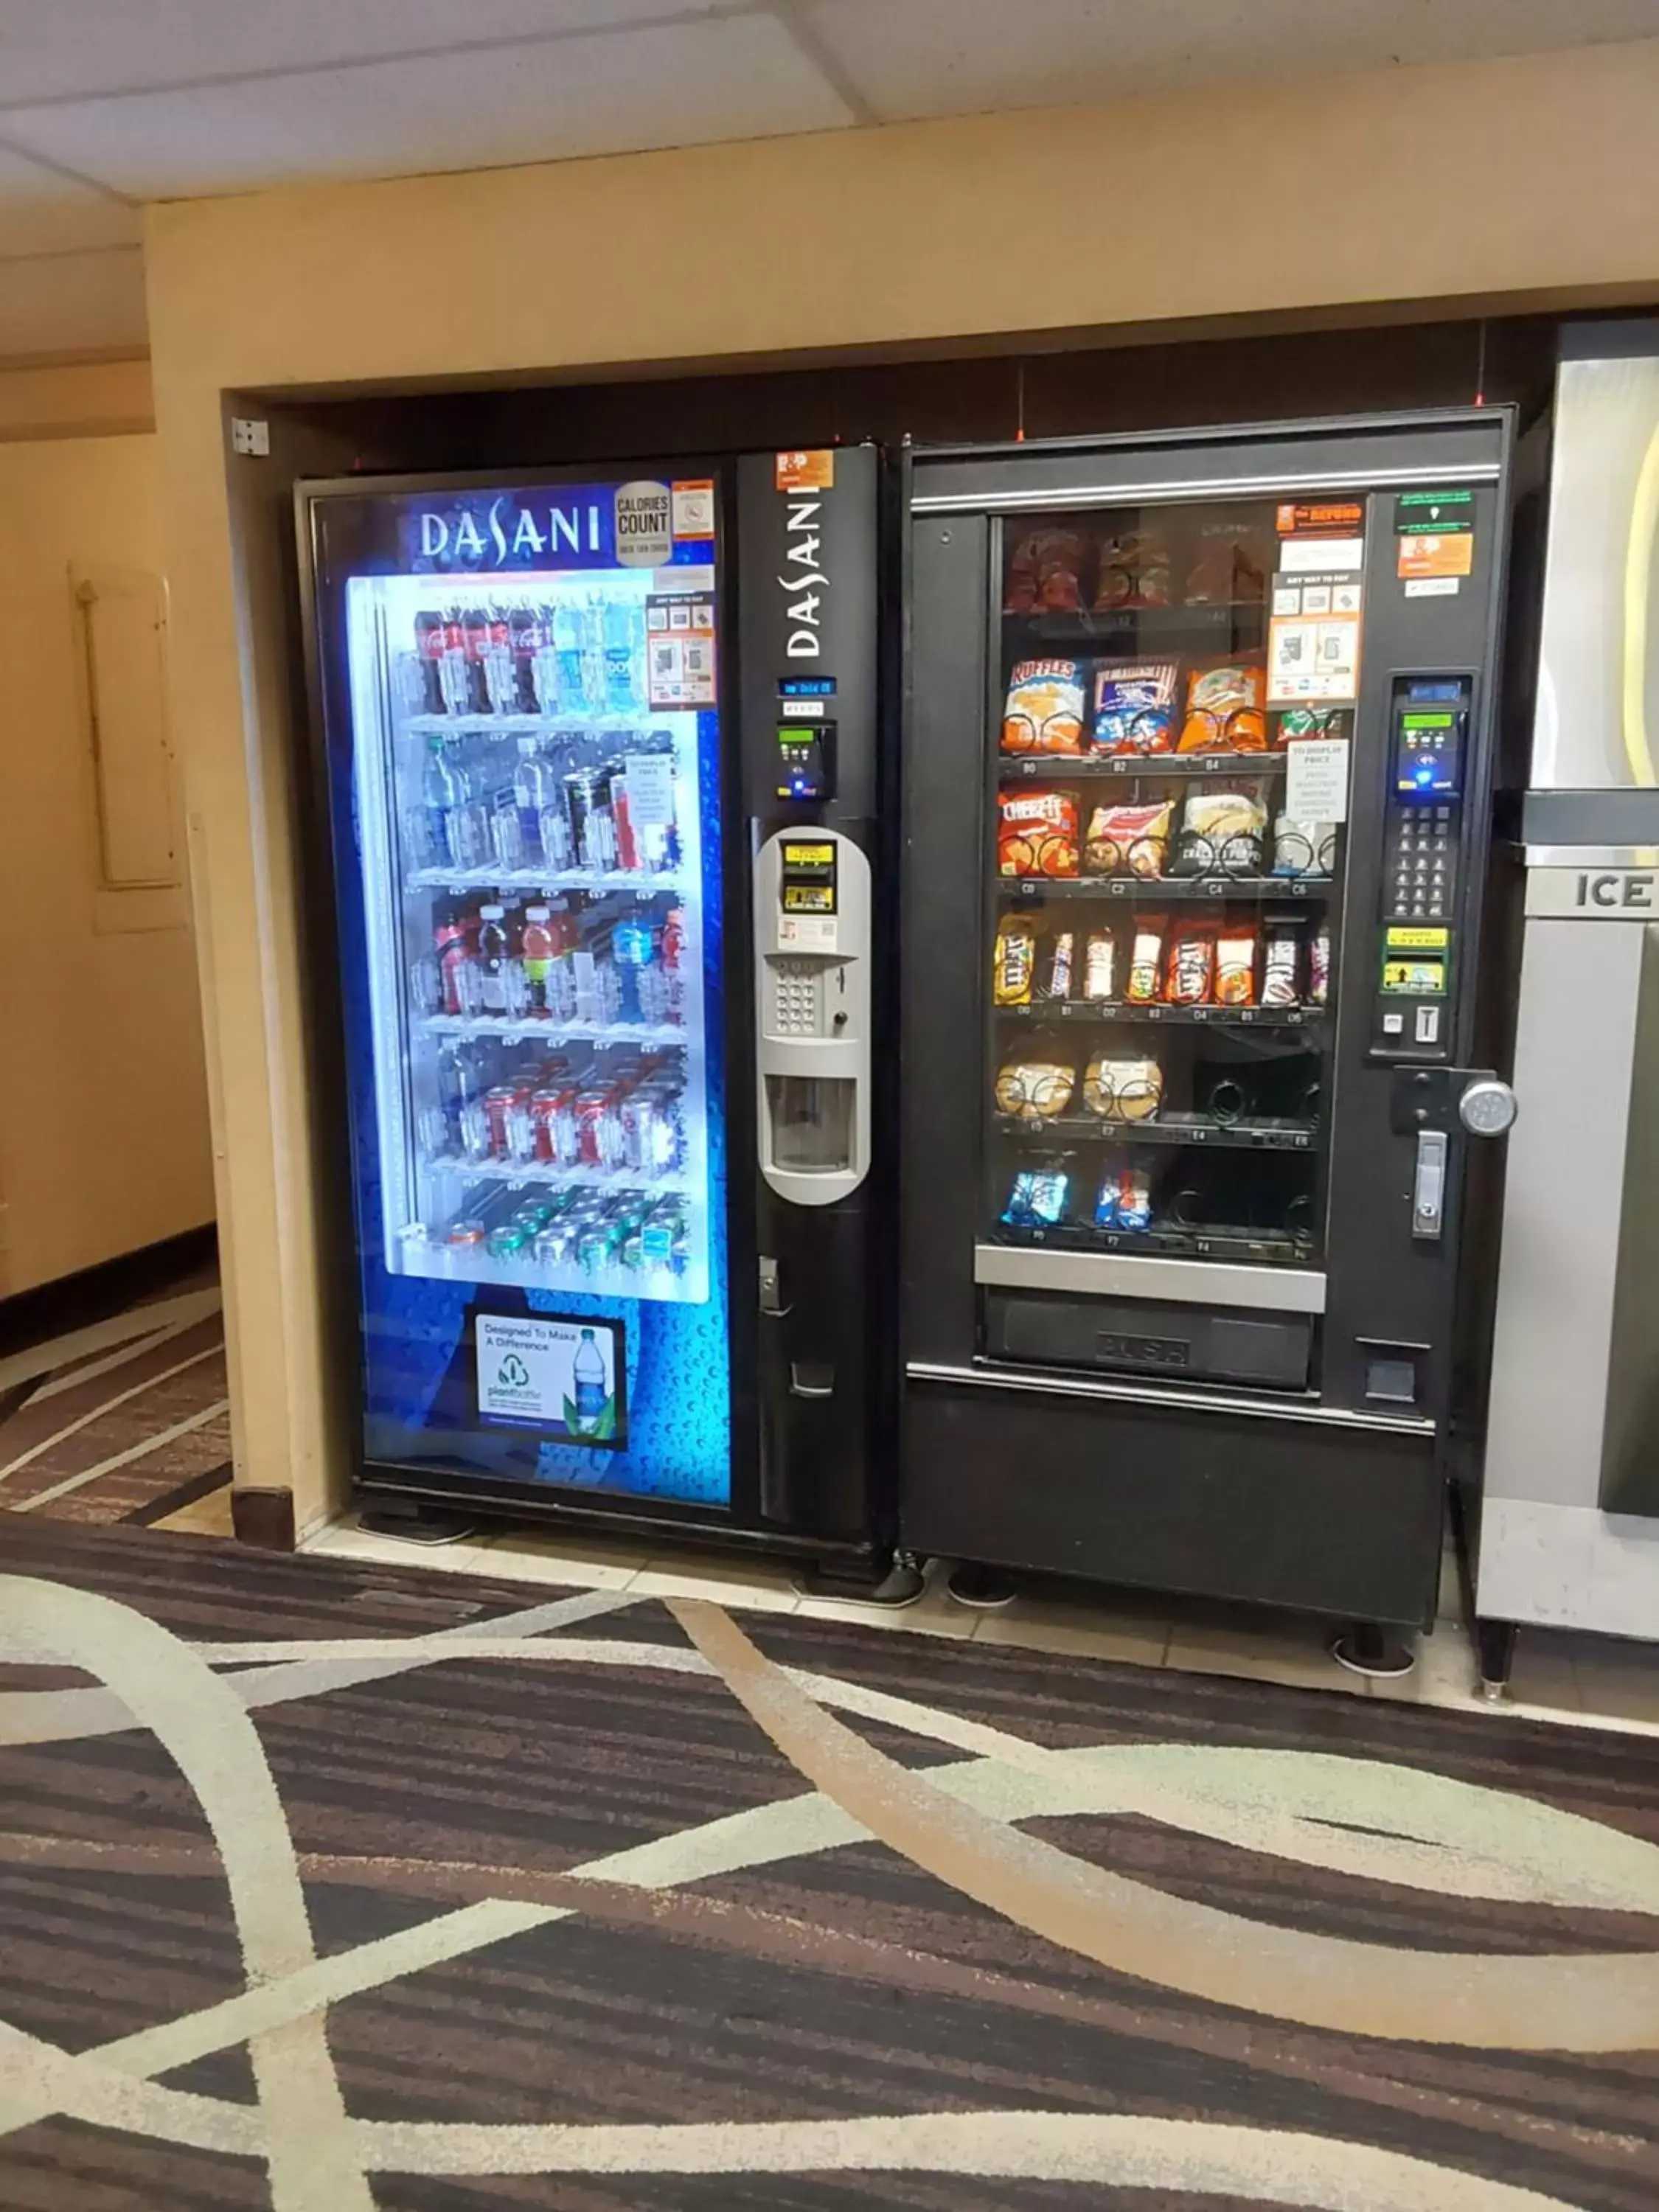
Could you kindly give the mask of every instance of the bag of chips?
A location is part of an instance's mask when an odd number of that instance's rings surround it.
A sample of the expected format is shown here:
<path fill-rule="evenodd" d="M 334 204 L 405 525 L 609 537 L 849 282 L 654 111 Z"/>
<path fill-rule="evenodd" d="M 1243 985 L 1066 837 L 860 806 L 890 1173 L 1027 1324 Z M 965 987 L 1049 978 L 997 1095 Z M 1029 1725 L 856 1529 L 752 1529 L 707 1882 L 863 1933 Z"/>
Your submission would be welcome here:
<path fill-rule="evenodd" d="M 1091 1111 L 1108 1120 L 1133 1121 L 1150 1119 L 1157 1114 L 1162 1097 L 1163 1074 L 1159 1062 L 1148 1057 L 1121 1055 L 1102 1051 L 1090 1060 L 1085 1077 L 1084 1100 Z"/>
<path fill-rule="evenodd" d="M 998 862 L 1000 872 L 1005 876 L 1068 878 L 1079 875 L 1079 851 L 1077 804 L 1071 793 L 1054 790 L 1009 792 L 1000 795 L 999 804 Z"/>
<path fill-rule="evenodd" d="M 1228 923 L 1222 926 L 1217 940 L 1214 996 L 1218 1004 L 1227 1006 L 1249 1006 L 1254 1002 L 1255 959 L 1257 939 L 1255 927 L 1249 923 Z"/>
<path fill-rule="evenodd" d="M 1044 611 L 1076 611 L 1080 605 L 1079 574 L 1084 551 L 1083 539 L 1076 532 L 1047 526 L 1032 532 L 1017 544 L 1009 561 L 1005 601 L 1006 611 L 1020 614 Z"/>
<path fill-rule="evenodd" d="M 1124 997 L 1131 1003 L 1143 1005 L 1155 1003 L 1158 998 L 1162 971 L 1163 947 L 1168 925 L 1163 916 L 1141 916 L 1135 920 Z"/>
<path fill-rule="evenodd" d="M 1102 545 L 1094 601 L 1095 611 L 1108 611 L 1119 608 L 1162 606 L 1170 605 L 1170 565 L 1167 544 L 1152 532 L 1133 532 L 1109 538 Z"/>
<path fill-rule="evenodd" d="M 1036 929 L 1035 922 L 1022 916 L 1006 916 L 1000 921 L 994 957 L 994 1003 L 1000 1007 L 1024 1005 L 1030 1003 L 1036 968 Z"/>
<path fill-rule="evenodd" d="M 1076 1083 L 1075 1068 L 1051 1060 L 1016 1059 L 1005 1064 L 997 1076 L 994 1095 L 998 1110 L 1028 1121 L 1044 1121 L 1063 1114 L 1073 1094 Z"/>
<path fill-rule="evenodd" d="M 1085 847 L 1087 872 L 1109 876 L 1126 873 L 1149 879 L 1163 874 L 1173 814 L 1173 801 L 1151 805 L 1103 805 L 1093 808 Z"/>
<path fill-rule="evenodd" d="M 1261 1004 L 1265 1006 L 1283 1008 L 1297 1006 L 1300 999 L 1301 966 L 1301 933 L 1297 925 L 1288 922 L 1271 922 L 1266 927 Z"/>
<path fill-rule="evenodd" d="M 1211 999 L 1214 977 L 1217 938 L 1213 924 L 1182 924 L 1175 932 L 1167 957 L 1164 996 L 1170 1004 L 1194 1006 L 1208 1004 Z"/>
<path fill-rule="evenodd" d="M 1044 1228 L 1054 1226 L 1064 1218 L 1068 1198 L 1069 1177 L 1062 1170 L 1022 1170 L 1016 1174 L 1010 1196 L 1000 1218 L 1005 1224 L 1012 1227 Z"/>
<path fill-rule="evenodd" d="M 1277 716 L 1273 743 L 1275 748 L 1300 740 L 1333 739 L 1348 737 L 1350 709 L 1345 707 L 1301 706 L 1283 709 Z"/>
<path fill-rule="evenodd" d="M 1012 672 L 1001 732 L 1001 750 L 1011 754 L 1079 755 L 1084 749 L 1085 678 L 1083 663 L 1069 659 L 1047 659 L 1018 662 Z"/>
<path fill-rule="evenodd" d="M 1220 874 L 1238 878 L 1261 874 L 1267 809 L 1253 793 L 1237 791 L 1216 792 L 1206 788 L 1191 793 L 1184 805 L 1181 831 L 1169 872 L 1173 876 Z"/>
<path fill-rule="evenodd" d="M 1151 1225 L 1151 1174 L 1145 1159 L 1133 1154 L 1109 1154 L 1103 1167 L 1094 1212 L 1096 1226 L 1139 1231 Z"/>
<path fill-rule="evenodd" d="M 1177 749 L 1181 753 L 1261 751 L 1266 749 L 1265 671 L 1259 663 L 1235 660 L 1194 671 L 1188 680 L 1187 715 Z"/>
<path fill-rule="evenodd" d="M 1265 596 L 1268 562 L 1261 532 L 1245 521 L 1218 520 L 1206 522 L 1200 531 L 1197 556 L 1186 582 L 1186 603 L 1232 605 L 1260 602 Z"/>
<path fill-rule="evenodd" d="M 1109 661 L 1097 665 L 1094 676 L 1091 750 L 1097 754 L 1163 755 L 1174 750 L 1178 667 L 1175 662 Z"/>
<path fill-rule="evenodd" d="M 1084 995 L 1086 1001 L 1109 1002 L 1116 996 L 1117 944 L 1115 932 L 1103 927 L 1089 933 L 1085 951 Z"/>

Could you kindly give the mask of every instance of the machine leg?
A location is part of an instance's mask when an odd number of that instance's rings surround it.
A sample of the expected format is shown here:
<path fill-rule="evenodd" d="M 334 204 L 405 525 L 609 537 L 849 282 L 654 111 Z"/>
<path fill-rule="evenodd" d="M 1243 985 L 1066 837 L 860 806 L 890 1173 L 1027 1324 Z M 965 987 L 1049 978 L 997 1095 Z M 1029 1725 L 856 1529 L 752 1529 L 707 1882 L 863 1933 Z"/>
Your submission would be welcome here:
<path fill-rule="evenodd" d="M 417 1545 L 436 1547 L 463 1540 L 480 1533 L 480 1522 L 463 1510 L 438 1505 L 415 1499 L 387 1498 L 361 1510 L 360 1527 L 373 1534 L 397 1537 Z"/>
<path fill-rule="evenodd" d="M 960 1562 L 951 1571 L 947 1585 L 951 1598 L 963 1606 L 982 1610 L 998 1609 L 1011 1603 L 1018 1593 L 1015 1580 L 1000 1570 L 974 1562 Z"/>
<path fill-rule="evenodd" d="M 1416 1663 L 1416 1651 L 1401 1633 L 1376 1623 L 1364 1622 L 1354 1624 L 1334 1638 L 1330 1646 L 1332 1656 L 1348 1671 L 1373 1679 L 1397 1679 L 1411 1673 Z"/>
<path fill-rule="evenodd" d="M 1517 1623 L 1476 1617 L 1473 1624 L 1478 1665 L 1478 1690 L 1481 1698 L 1492 1703 L 1501 1702 L 1507 1694 L 1513 1664 L 1517 1632 Z"/>

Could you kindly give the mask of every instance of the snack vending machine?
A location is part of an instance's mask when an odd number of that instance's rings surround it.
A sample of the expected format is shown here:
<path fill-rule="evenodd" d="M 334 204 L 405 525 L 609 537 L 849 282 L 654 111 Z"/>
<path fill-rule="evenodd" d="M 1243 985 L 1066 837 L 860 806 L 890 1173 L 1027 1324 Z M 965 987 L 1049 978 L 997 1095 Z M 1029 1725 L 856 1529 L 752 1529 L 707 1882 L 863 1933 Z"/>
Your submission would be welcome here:
<path fill-rule="evenodd" d="M 345 1055 L 357 1301 L 361 1484 L 410 1498 L 672 1521 L 865 1561 L 881 1552 L 886 1458 L 866 1365 L 878 1255 L 871 1243 L 869 1049 L 880 1007 L 865 847 L 874 832 L 876 458 L 861 449 L 511 479 L 359 480 L 300 487 L 299 503 Z"/>
<path fill-rule="evenodd" d="M 1477 1062 L 1510 419 L 1496 409 L 1099 442 L 917 452 L 909 470 L 902 1065 L 903 1542 L 975 1563 L 1260 1600 L 1377 1625 L 1432 1619 L 1439 1559 L 1467 1147 L 1505 1125 L 1507 1094 Z"/>

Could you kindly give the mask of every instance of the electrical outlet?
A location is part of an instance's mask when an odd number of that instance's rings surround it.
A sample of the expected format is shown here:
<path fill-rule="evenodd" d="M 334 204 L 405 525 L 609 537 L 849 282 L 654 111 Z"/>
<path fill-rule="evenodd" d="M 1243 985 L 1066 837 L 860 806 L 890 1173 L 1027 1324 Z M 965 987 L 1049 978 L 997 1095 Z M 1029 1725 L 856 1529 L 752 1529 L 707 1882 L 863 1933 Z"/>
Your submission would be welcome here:
<path fill-rule="evenodd" d="M 231 426 L 233 451 L 237 453 L 254 457 L 268 457 L 270 453 L 270 435 L 268 422 L 258 419 L 232 417 Z"/>

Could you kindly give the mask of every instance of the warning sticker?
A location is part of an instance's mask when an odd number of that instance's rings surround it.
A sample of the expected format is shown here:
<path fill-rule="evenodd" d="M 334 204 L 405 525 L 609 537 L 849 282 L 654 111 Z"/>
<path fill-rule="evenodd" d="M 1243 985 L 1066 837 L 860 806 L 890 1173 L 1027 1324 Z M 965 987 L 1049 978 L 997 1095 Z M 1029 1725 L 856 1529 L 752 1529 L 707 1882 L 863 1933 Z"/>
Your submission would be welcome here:
<path fill-rule="evenodd" d="M 1401 579 L 1415 580 L 1468 577 L 1472 574 L 1474 537 L 1470 530 L 1448 535 L 1422 533 L 1398 537 L 1397 574 Z"/>
<path fill-rule="evenodd" d="M 791 491 L 831 489 L 835 479 L 835 453 L 833 449 L 803 449 L 776 452 L 775 459 L 775 485 L 778 491 Z"/>
<path fill-rule="evenodd" d="M 713 479 L 676 481 L 672 484 L 672 532 L 674 541 L 712 539 L 715 532 L 715 488 Z"/>

